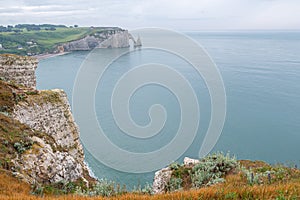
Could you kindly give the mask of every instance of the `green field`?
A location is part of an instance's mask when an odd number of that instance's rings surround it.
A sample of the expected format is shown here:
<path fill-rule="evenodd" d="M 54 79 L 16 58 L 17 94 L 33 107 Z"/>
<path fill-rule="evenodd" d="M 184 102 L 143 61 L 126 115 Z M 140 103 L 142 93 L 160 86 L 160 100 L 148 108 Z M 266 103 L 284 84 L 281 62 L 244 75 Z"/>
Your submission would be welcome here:
<path fill-rule="evenodd" d="M 105 31 L 107 28 L 98 27 L 94 28 L 86 27 L 78 27 L 74 28 L 66 27 L 56 27 L 56 30 L 47 30 L 43 29 L 39 30 L 32 30 L 28 31 L 26 28 L 18 29 L 21 32 L 0 32 L 0 44 L 3 46 L 0 49 L 0 54 L 7 53 L 11 53 L 21 55 L 33 55 L 45 53 L 53 53 L 56 49 L 57 45 L 76 40 L 80 39 L 88 35 L 91 35 L 97 32 L 98 33 Z"/>

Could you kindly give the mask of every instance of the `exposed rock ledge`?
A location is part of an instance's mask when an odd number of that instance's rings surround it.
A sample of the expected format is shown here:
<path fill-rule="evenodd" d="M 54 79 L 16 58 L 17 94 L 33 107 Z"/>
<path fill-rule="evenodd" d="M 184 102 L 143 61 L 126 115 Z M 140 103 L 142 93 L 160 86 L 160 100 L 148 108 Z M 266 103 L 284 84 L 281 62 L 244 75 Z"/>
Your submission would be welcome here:
<path fill-rule="evenodd" d="M 161 194 L 165 193 L 167 185 L 170 179 L 172 174 L 172 170 L 168 167 L 167 167 L 155 172 L 155 174 L 153 184 L 153 193 L 156 194 Z"/>
<path fill-rule="evenodd" d="M 155 173 L 153 184 L 153 193 L 156 194 L 162 194 L 166 192 L 168 182 L 170 181 L 172 174 L 172 170 L 170 167 L 166 167 L 156 172 Z M 191 167 L 200 162 L 198 159 L 194 159 L 187 157 L 185 157 L 183 162 L 184 166 L 189 167 Z"/>

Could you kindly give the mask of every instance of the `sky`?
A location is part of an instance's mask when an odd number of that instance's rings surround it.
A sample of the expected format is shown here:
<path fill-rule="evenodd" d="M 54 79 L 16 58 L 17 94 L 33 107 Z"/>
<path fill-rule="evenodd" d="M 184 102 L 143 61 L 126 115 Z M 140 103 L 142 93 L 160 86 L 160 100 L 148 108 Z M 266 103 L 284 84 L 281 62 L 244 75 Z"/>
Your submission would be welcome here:
<path fill-rule="evenodd" d="M 0 24 L 3 25 L 25 23 L 30 23 L 41 24 L 45 23 L 86 26 L 118 26 L 127 29 L 132 29 L 146 27 L 159 27 L 185 31 L 210 30 L 228 30 L 287 29 L 300 29 L 300 0 L 0 0 Z"/>

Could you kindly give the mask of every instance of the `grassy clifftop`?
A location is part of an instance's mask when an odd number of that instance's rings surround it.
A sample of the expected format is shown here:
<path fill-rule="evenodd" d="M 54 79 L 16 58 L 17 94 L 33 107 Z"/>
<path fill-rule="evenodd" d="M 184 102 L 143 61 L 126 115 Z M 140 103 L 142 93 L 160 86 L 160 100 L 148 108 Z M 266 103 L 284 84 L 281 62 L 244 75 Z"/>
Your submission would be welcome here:
<path fill-rule="evenodd" d="M 120 28 L 114 27 L 68 27 L 60 25 L 59 26 L 51 25 L 51 28 L 48 28 L 43 25 L 34 25 L 35 29 L 30 29 L 24 25 L 25 26 L 17 26 L 13 28 L 0 32 L 0 54 L 5 53 L 11 53 L 21 55 L 33 55 L 45 53 L 52 53 L 57 50 L 56 47 L 61 44 L 72 41 L 78 40 L 86 36 L 91 35 L 95 35 L 100 34 L 109 30 L 120 30 Z"/>

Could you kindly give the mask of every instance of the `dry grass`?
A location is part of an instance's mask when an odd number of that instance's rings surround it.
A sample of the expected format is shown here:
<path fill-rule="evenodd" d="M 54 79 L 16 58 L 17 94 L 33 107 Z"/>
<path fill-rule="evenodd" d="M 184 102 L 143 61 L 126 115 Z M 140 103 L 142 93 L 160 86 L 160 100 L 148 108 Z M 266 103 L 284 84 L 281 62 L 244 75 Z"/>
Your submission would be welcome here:
<path fill-rule="evenodd" d="M 7 112 L 11 111 L 11 110 L 15 103 L 14 101 L 14 97 L 12 91 L 12 90 L 8 85 L 8 84 L 2 81 L 0 81 L 0 111 L 3 112 Z"/>
<path fill-rule="evenodd" d="M 85 200 L 108 199 L 115 200 L 119 199 L 124 200 L 138 199 L 149 200 L 156 199 L 161 200 L 168 199 L 172 200 L 179 199 L 244 199 L 300 199 L 300 180 L 290 180 L 289 182 L 260 185 L 255 185 L 251 186 L 247 184 L 244 176 L 240 173 L 228 175 L 225 183 L 199 189 L 195 190 L 183 191 L 157 195 L 144 195 L 129 193 L 108 198 L 100 197 L 85 197 L 72 195 L 54 196 L 47 196 L 41 197 L 30 195 L 30 187 L 28 184 L 24 183 L 13 177 L 7 172 L 0 171 L 0 200 L 23 199 L 28 199 L 37 200 L 41 199 L 56 200 L 67 200 L 72 199 Z"/>
<path fill-rule="evenodd" d="M 23 182 L 12 176 L 11 172 L 1 169 L 0 170 L 0 199 L 10 199 L 7 197 L 18 196 L 28 196 L 28 195 L 30 192 L 30 185 Z"/>

